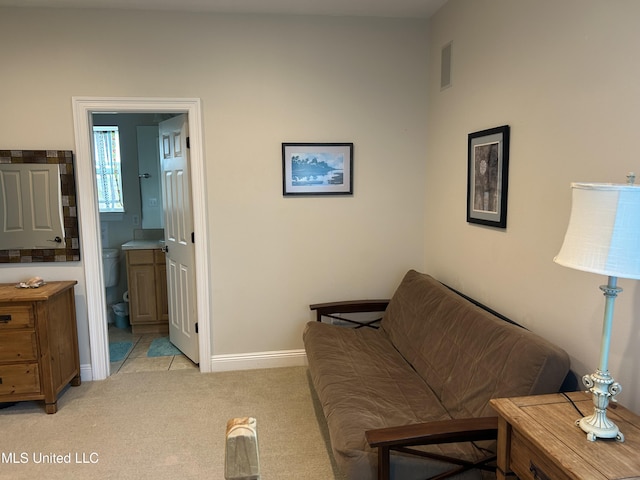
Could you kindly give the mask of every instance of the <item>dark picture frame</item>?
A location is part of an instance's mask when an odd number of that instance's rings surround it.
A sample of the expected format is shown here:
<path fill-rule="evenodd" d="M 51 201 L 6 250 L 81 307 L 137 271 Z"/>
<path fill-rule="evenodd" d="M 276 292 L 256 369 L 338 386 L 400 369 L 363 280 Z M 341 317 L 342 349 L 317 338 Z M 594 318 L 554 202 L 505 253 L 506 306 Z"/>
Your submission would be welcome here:
<path fill-rule="evenodd" d="M 508 125 L 493 128 L 468 134 L 468 167 L 467 190 L 467 222 L 500 228 L 506 228 L 507 222 L 507 207 L 508 185 L 510 129 Z"/>
<path fill-rule="evenodd" d="M 282 143 L 282 161 L 283 195 L 288 196 L 317 195 L 353 195 L 353 143 Z"/>

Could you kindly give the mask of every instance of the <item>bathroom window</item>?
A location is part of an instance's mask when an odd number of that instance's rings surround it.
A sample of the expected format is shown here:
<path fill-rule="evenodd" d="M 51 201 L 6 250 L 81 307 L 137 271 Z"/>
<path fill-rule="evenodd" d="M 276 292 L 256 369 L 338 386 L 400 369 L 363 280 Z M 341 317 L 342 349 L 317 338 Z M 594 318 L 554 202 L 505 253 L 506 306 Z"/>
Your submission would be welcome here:
<path fill-rule="evenodd" d="M 93 129 L 97 187 L 100 212 L 124 212 L 122 189 L 121 160 L 120 153 L 119 131 L 117 126 L 94 126 Z"/>

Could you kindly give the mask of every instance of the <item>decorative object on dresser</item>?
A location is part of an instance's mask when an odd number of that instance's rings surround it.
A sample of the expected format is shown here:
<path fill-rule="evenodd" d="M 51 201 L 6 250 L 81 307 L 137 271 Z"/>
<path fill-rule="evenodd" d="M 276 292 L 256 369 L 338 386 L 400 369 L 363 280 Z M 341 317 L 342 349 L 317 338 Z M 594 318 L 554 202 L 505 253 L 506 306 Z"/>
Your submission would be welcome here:
<path fill-rule="evenodd" d="M 490 403 L 499 416 L 498 425 L 497 480 L 514 479 L 515 475 L 522 480 L 605 480 L 640 479 L 640 417 L 619 404 L 612 405 L 610 413 L 627 434 L 624 444 L 615 441 L 585 442 L 583 435 L 572 422 L 577 412 L 588 412 L 591 406 L 591 395 L 587 392 L 570 392 L 566 394 L 558 394 L 492 399 Z"/>
<path fill-rule="evenodd" d="M 44 400 L 46 413 L 56 413 L 58 395 L 69 383 L 75 387 L 81 384 L 78 348 L 74 290 L 75 281 L 53 281 L 36 288 L 16 288 L 16 284 L 0 284 L 0 403 L 31 400 Z"/>
<path fill-rule="evenodd" d="M 592 415 L 581 418 L 577 423 L 587 435 L 587 440 L 594 441 L 598 438 L 614 438 L 622 442 L 625 437 L 613 421 L 607 418 L 607 408 L 611 399 L 621 391 L 621 385 L 613 379 L 608 370 L 609 349 L 615 299 L 622 289 L 616 286 L 618 277 L 640 280 L 640 186 L 633 186 L 634 175 L 630 173 L 627 185 L 572 183 L 572 208 L 569 224 L 561 250 L 553 261 L 567 267 L 608 276 L 608 284 L 600 287 L 606 296 L 600 359 L 597 372 L 583 376 L 583 382 L 593 395 L 594 411 Z"/>

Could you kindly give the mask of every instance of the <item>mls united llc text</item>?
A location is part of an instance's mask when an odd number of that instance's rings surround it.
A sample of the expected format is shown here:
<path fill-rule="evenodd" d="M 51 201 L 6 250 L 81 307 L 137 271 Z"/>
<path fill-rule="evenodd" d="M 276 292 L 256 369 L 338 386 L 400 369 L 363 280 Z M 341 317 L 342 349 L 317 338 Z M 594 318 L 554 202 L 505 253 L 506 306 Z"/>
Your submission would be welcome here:
<path fill-rule="evenodd" d="M 66 453 L 20 452 L 0 452 L 0 463 L 5 464 L 27 464 L 31 463 L 36 464 L 96 464 L 99 460 L 99 454 L 95 452 L 70 452 Z"/>

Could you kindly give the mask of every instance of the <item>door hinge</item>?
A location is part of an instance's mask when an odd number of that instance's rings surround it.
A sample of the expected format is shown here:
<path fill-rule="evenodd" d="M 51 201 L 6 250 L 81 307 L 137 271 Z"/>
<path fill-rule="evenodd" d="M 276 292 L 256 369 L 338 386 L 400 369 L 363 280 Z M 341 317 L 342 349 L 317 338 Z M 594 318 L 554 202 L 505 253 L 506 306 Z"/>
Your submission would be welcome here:
<path fill-rule="evenodd" d="M 186 137 L 186 148 L 189 149 L 190 149 L 190 137 Z"/>
<path fill-rule="evenodd" d="M 191 234 L 191 239 L 192 243 L 195 243 L 195 236 L 193 231 Z"/>
<path fill-rule="evenodd" d="M 197 334 L 199 333 L 198 328 L 198 322 L 196 322 L 195 325 L 195 333 Z"/>

